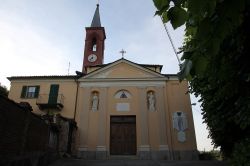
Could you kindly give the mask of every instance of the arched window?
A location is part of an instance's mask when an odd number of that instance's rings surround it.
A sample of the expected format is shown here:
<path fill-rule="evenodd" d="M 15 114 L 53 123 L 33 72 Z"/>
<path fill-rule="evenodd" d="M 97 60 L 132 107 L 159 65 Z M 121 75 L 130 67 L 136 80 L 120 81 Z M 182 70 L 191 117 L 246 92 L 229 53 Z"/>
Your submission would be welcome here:
<path fill-rule="evenodd" d="M 126 90 L 120 90 L 115 94 L 115 98 L 118 99 L 124 99 L 131 98 L 131 94 Z"/>
<path fill-rule="evenodd" d="M 97 43 L 96 38 L 93 38 L 92 43 L 92 51 L 97 51 Z"/>

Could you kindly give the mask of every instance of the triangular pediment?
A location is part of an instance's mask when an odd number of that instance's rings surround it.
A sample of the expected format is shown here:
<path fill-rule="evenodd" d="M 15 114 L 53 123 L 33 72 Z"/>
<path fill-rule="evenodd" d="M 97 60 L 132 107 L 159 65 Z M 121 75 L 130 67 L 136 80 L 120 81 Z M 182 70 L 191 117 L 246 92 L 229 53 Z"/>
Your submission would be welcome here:
<path fill-rule="evenodd" d="M 135 63 L 129 61 L 124 59 L 121 59 L 117 61 L 99 69 L 90 73 L 83 77 L 84 78 L 97 78 L 95 79 L 102 78 L 110 78 L 117 79 L 122 78 L 129 79 L 133 79 L 154 78 L 164 78 L 164 75 L 154 71 Z"/>

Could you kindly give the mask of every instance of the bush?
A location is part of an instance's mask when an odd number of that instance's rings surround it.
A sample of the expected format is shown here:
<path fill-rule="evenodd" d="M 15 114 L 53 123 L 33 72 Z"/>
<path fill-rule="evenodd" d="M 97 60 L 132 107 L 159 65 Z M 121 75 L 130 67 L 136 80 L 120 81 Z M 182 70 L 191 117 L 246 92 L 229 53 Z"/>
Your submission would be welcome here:
<path fill-rule="evenodd" d="M 210 151 L 205 152 L 207 151 L 199 152 L 199 160 L 222 160 L 223 158 L 220 152 L 221 151 L 217 151 L 214 150 Z"/>
<path fill-rule="evenodd" d="M 0 85 L 0 95 L 2 95 L 8 97 L 8 93 L 9 93 L 8 89 L 4 86 Z"/>

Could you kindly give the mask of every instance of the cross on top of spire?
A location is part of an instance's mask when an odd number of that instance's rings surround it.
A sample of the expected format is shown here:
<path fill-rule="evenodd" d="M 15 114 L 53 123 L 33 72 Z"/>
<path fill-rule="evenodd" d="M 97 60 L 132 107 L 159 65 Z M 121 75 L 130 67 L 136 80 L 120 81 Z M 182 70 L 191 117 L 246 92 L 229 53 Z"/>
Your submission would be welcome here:
<path fill-rule="evenodd" d="M 123 49 L 118 53 L 121 53 L 122 54 L 122 58 L 124 58 L 124 54 L 127 52 Z"/>

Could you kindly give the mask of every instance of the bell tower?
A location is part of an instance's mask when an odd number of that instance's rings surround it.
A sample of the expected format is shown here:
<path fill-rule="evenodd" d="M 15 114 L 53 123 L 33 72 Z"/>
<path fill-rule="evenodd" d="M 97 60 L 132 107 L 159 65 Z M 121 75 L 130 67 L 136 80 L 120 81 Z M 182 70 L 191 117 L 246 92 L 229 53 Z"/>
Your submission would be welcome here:
<path fill-rule="evenodd" d="M 104 26 L 103 28 L 101 25 L 99 10 L 99 4 L 97 4 L 97 5 L 93 19 L 90 27 L 86 27 L 86 35 L 85 42 L 84 55 L 82 72 L 84 73 L 86 72 L 86 68 L 90 66 L 100 65 L 103 64 L 104 56 L 104 42 L 106 38 Z"/>

